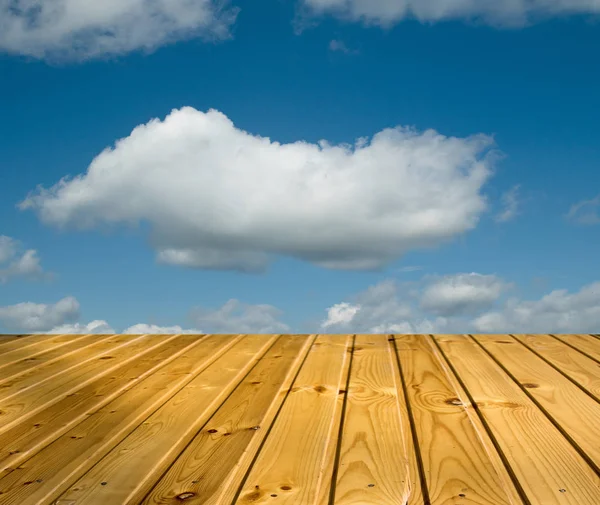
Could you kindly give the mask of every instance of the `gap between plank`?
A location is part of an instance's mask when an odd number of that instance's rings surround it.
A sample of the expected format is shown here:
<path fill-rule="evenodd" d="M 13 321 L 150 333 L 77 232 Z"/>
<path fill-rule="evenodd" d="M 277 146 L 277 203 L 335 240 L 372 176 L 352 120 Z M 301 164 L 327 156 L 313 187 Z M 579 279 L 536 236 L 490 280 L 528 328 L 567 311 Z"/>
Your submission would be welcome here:
<path fill-rule="evenodd" d="M 279 334 L 277 338 L 273 342 L 265 351 L 262 356 L 248 372 L 241 378 L 239 382 L 223 400 L 206 421 L 189 440 L 189 441 L 161 474 L 146 494 L 142 500 L 142 502 L 148 498 L 157 485 L 169 471 L 179 458 L 194 441 L 197 437 L 216 414 L 227 400 L 232 396 L 240 385 L 260 363 L 260 359 L 266 355 L 275 345 L 281 338 L 283 334 Z"/>
<path fill-rule="evenodd" d="M 594 462 L 577 443 L 551 415 L 535 398 L 518 380 L 498 359 L 471 335 L 468 336 L 502 369 L 517 385 L 535 405 L 548 419 L 568 441 L 599 477 L 600 475 L 600 469 Z"/>
<path fill-rule="evenodd" d="M 570 347 L 576 351 L 584 355 L 595 362 L 599 364 L 600 364 L 600 360 L 597 359 L 590 355 L 584 351 L 561 339 L 559 339 L 556 335 L 552 334 L 548 334 L 549 336 L 554 338 L 558 341 Z"/>
<path fill-rule="evenodd" d="M 248 477 L 262 449 L 268 438 L 289 395 L 310 353 L 310 349 L 312 348 L 315 341 L 318 336 L 319 335 L 315 334 L 313 340 L 300 365 L 285 395 L 283 400 L 276 413 L 272 421 L 251 462 L 245 474 L 240 482 L 240 484 L 232 500 L 231 505 L 234 505 L 238 499 L 242 491 Z"/>
<path fill-rule="evenodd" d="M 539 353 L 520 339 L 511 334 L 508 335 L 514 339 L 549 365 L 571 382 L 591 398 L 600 404 L 600 398 L 596 397 L 593 393 L 589 391 L 554 364 Z"/>
<path fill-rule="evenodd" d="M 338 430 L 338 437 L 333 466 L 333 471 L 331 481 L 328 505 L 334 505 L 336 488 L 337 484 L 337 479 L 339 467 L 339 462 L 341 451 L 341 447 L 343 432 L 343 428 L 345 419 L 349 389 L 355 345 L 356 339 L 356 334 L 354 334 L 352 338 L 351 350 L 345 387 L 345 391 L 342 406 L 339 429 Z"/>
<path fill-rule="evenodd" d="M 420 482 L 424 505 L 431 505 L 431 502 L 428 489 L 420 447 L 416 432 L 416 428 L 411 405 L 409 398 L 405 379 L 398 353 L 395 336 L 391 334 L 389 337 L 393 338 L 393 342 L 396 360 L 397 364 L 407 411 L 413 443 L 415 449 L 415 453 L 419 475 Z"/>
<path fill-rule="evenodd" d="M 431 338 L 457 379 L 458 382 L 465 392 L 470 402 L 483 425 L 506 469 L 520 497 L 525 505 L 533 505 L 527 496 L 511 466 L 500 446 L 485 418 L 471 394 L 466 385 L 449 359 L 433 335 L 430 335 Z"/>

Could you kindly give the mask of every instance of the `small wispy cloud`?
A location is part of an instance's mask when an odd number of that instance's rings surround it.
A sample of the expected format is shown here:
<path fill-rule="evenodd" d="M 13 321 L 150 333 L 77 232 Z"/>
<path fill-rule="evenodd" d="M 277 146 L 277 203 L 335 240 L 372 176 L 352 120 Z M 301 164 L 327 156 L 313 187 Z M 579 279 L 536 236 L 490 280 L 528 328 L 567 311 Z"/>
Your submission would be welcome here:
<path fill-rule="evenodd" d="M 595 225 L 600 224 L 600 194 L 596 198 L 589 200 L 582 201 L 573 205 L 570 209 L 566 216 L 572 222 L 582 225 Z"/>
<path fill-rule="evenodd" d="M 507 222 L 512 220 L 519 214 L 520 206 L 520 197 L 519 193 L 520 189 L 520 185 L 516 185 L 501 195 L 502 210 L 495 218 L 496 222 L 501 223 Z"/>
<path fill-rule="evenodd" d="M 6 283 L 9 279 L 17 277 L 22 277 L 30 279 L 51 279 L 55 275 L 44 271 L 40 263 L 40 259 L 35 249 L 22 250 L 21 244 L 19 241 L 7 236 L 0 235 L 0 284 Z"/>
<path fill-rule="evenodd" d="M 332 39 L 329 44 L 329 50 L 333 52 L 341 52 L 345 54 L 352 55 L 360 54 L 357 49 L 352 49 L 347 46 L 344 41 L 337 39 Z"/>

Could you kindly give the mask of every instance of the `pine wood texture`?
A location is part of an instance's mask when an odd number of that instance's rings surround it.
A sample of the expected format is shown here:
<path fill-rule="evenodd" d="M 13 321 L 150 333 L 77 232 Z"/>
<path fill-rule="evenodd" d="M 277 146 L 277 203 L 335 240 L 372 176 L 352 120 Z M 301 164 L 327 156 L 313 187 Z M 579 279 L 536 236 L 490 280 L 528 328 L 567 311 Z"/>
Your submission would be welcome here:
<path fill-rule="evenodd" d="M 600 336 L 584 335 L 239 335 L 0 335 L 0 505 L 566 505 L 600 505 Z"/>

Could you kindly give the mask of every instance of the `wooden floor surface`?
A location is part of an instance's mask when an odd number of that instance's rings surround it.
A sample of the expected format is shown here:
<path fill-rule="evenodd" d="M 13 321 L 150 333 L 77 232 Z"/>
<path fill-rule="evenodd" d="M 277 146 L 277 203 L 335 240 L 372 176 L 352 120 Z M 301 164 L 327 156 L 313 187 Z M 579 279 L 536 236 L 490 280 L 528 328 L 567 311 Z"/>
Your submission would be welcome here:
<path fill-rule="evenodd" d="M 0 335 L 0 505 L 234 505 L 600 505 L 600 335 L 38 335 Z"/>

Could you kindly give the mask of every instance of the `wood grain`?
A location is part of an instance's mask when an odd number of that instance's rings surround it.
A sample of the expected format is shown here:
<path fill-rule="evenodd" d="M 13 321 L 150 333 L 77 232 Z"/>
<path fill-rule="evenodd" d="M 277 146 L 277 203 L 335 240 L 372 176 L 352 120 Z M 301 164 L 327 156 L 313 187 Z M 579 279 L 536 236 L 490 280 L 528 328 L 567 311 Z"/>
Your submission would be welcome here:
<path fill-rule="evenodd" d="M 517 492 L 506 486 L 510 479 L 500 464 L 490 459 L 493 447 L 481 425 L 466 411 L 470 406 L 466 394 L 461 390 L 438 354 L 434 345 L 427 336 L 396 336 L 396 344 L 413 416 L 430 502 L 434 505 L 452 503 L 457 500 L 470 505 L 505 505 L 518 500 Z"/>
<path fill-rule="evenodd" d="M 318 505 L 600 505 L 600 338 L 591 335 L 35 335 L 0 337 L 0 505 Z"/>
<path fill-rule="evenodd" d="M 57 500 L 56 505 L 73 501 L 80 505 L 102 505 L 107 503 L 138 504 L 169 466 L 207 421 L 209 417 L 272 345 L 277 336 L 250 335 L 245 337 L 220 358 L 209 366 L 196 378 L 187 384 L 115 447 L 96 465 L 76 482 Z"/>
<path fill-rule="evenodd" d="M 19 360 L 29 358 L 49 350 L 63 346 L 71 343 L 87 336 L 87 335 L 56 334 L 54 335 L 34 335 L 10 340 L 6 342 L 0 341 L 0 369 L 5 366 Z M 96 335 L 101 338 L 108 335 Z"/>
<path fill-rule="evenodd" d="M 109 377 L 101 377 L 79 390 L 36 414 L 27 420 L 0 434 L 0 475 L 7 473 L 66 432 L 71 428 L 133 386 L 183 354 L 192 347 L 201 343 L 204 337 L 184 335 L 165 341 L 164 345 L 159 346 L 146 353 L 134 356 L 132 360 L 123 364 L 111 373 Z"/>
<path fill-rule="evenodd" d="M 600 480 L 594 471 L 567 440 L 510 377 L 469 336 L 457 335 L 435 338 L 462 380 L 488 427 L 523 493 L 532 504 L 549 505 L 598 505 L 600 498 Z"/>
<path fill-rule="evenodd" d="M 313 345 L 288 397 L 254 463 L 235 503 L 245 504 L 249 503 L 256 504 L 271 502 L 273 494 L 277 495 L 277 502 L 285 505 L 315 504 L 323 493 L 328 493 L 334 467 L 327 468 L 328 456 L 335 448 L 338 426 L 334 425 L 339 392 L 345 385 L 344 378 L 348 368 L 352 338 L 321 335 Z"/>
<path fill-rule="evenodd" d="M 339 505 L 351 505 L 367 503 L 374 505 L 394 505 L 407 502 L 410 495 L 410 479 L 409 456 L 403 444 L 402 430 L 411 430 L 409 425 L 402 425 L 395 371 L 396 361 L 388 342 L 388 335 L 357 335 L 355 340 L 341 444 L 334 504 Z"/>
<path fill-rule="evenodd" d="M 133 358 L 140 353 L 145 353 L 164 343 L 174 336 L 153 335 L 134 338 L 116 336 L 109 340 L 101 342 L 92 348 L 83 349 L 86 353 L 85 357 L 80 356 L 81 362 L 71 358 L 60 368 L 51 364 L 41 367 L 32 374 L 24 374 L 9 382 L 2 385 L 0 392 L 0 433 L 7 430 L 19 422 L 23 422 L 36 413 L 80 389 L 94 380 L 109 373 L 117 367 Z"/>
<path fill-rule="evenodd" d="M 27 373 L 31 376 L 36 374 L 39 369 L 53 364 L 59 368 L 64 367 L 70 356 L 77 360 L 87 346 L 92 346 L 106 340 L 113 339 L 113 335 L 100 336 L 98 335 L 87 335 L 58 345 L 51 346 L 47 349 L 40 349 L 37 353 L 30 354 L 26 357 L 15 358 L 13 361 L 5 360 L 1 360 L 0 365 L 0 386 L 5 383 Z"/>
<path fill-rule="evenodd" d="M 497 337 L 474 335 L 475 339 L 494 357 L 521 386 L 524 390 L 548 416 L 558 425 L 562 431 L 580 451 L 600 476 L 600 439 L 600 404 L 585 393 L 561 374 L 511 337 L 511 343 L 506 344 L 506 336 Z"/>
<path fill-rule="evenodd" d="M 2 346 L 7 343 L 18 339 L 22 341 L 24 346 L 25 338 L 31 336 L 27 334 L 0 334 L 0 354 L 2 354 Z"/>
<path fill-rule="evenodd" d="M 207 338 L 201 346 L 195 346 L 178 359 L 137 384 L 133 388 L 90 415 L 84 420 L 8 474 L 0 479 L 0 504 L 39 505 L 54 500 L 98 461 L 178 391 L 229 350 L 242 336 L 236 337 L 216 335 Z"/>
<path fill-rule="evenodd" d="M 285 397 L 314 337 L 288 335 L 281 337 L 215 414 L 141 503 L 145 505 L 172 505 L 181 504 L 181 496 L 189 496 L 185 501 L 187 505 L 214 505 L 231 502 L 256 452 Z"/>
<path fill-rule="evenodd" d="M 557 339 L 567 344 L 583 353 L 600 364 L 600 340 L 596 336 L 580 334 L 577 335 L 573 334 L 567 335 L 552 335 Z"/>
<path fill-rule="evenodd" d="M 578 384 L 590 394 L 600 401 L 600 365 L 591 359 L 561 342 L 561 341 L 548 335 L 534 335 L 525 334 L 521 335 L 513 335 L 516 339 L 539 355 L 562 373 Z"/>

